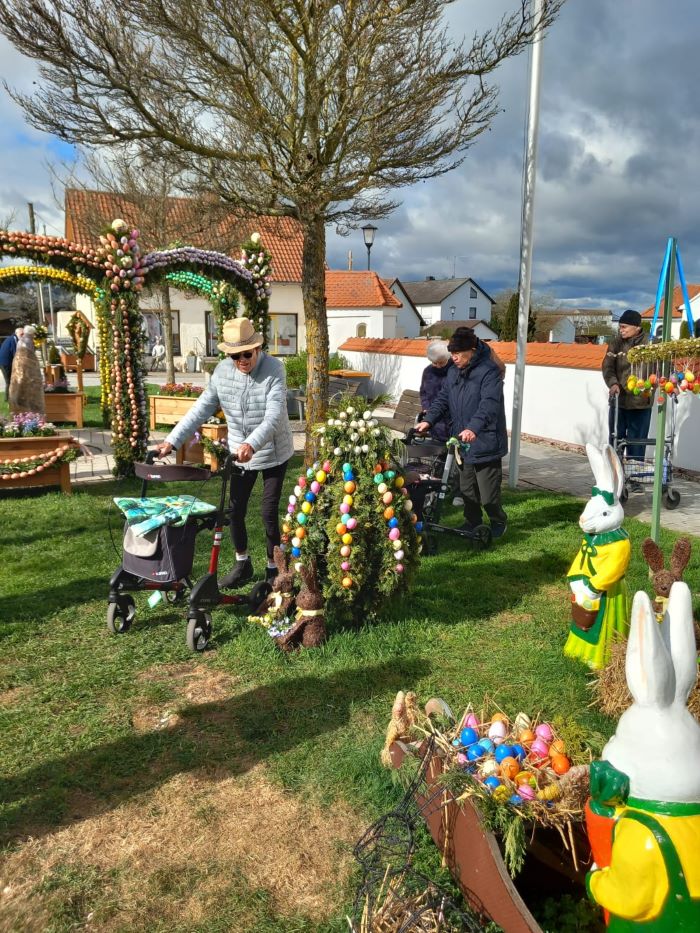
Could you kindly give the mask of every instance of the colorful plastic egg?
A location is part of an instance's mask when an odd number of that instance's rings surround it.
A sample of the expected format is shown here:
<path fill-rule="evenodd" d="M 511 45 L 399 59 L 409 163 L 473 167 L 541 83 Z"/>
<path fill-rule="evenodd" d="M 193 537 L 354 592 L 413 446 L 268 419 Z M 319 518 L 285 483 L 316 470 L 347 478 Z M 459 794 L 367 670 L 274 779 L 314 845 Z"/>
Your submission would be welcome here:
<path fill-rule="evenodd" d="M 352 579 L 348 576 L 342 578 L 342 584 L 343 588 L 350 588 L 352 585 Z"/>
<path fill-rule="evenodd" d="M 383 514 L 386 521 L 387 520 L 388 521 L 394 518 L 395 513 L 393 508 L 390 507 L 385 509 Z"/>
<path fill-rule="evenodd" d="M 474 728 L 466 727 L 461 730 L 460 737 L 461 746 L 468 747 L 478 742 L 478 734 Z"/>
<path fill-rule="evenodd" d="M 558 754 L 562 755 L 566 753 L 566 746 L 563 740 L 559 739 L 555 739 L 550 746 L 550 754 Z"/>
<path fill-rule="evenodd" d="M 346 526 L 341 522 L 339 522 L 336 526 L 336 530 L 337 534 L 342 536 L 345 532 Z"/>
<path fill-rule="evenodd" d="M 536 797 L 536 792 L 534 788 L 529 784 L 519 784 L 517 787 L 517 792 L 522 800 L 534 800 Z"/>
<path fill-rule="evenodd" d="M 398 527 L 399 522 L 397 521 L 399 520 L 394 517 L 393 517 L 389 519 L 388 524 L 390 528 L 394 528 Z"/>
<path fill-rule="evenodd" d="M 463 722 L 463 726 L 475 729 L 479 727 L 480 723 L 478 717 L 472 712 L 470 712 L 465 715 Z"/>
<path fill-rule="evenodd" d="M 508 718 L 506 714 L 499 712 L 495 712 L 492 717 L 492 722 L 498 722 L 496 721 L 504 722 L 506 725 L 508 722 Z"/>
<path fill-rule="evenodd" d="M 468 764 L 468 760 L 467 756 L 463 753 L 459 752 L 456 759 L 459 766 L 462 767 Z"/>
<path fill-rule="evenodd" d="M 352 471 L 352 467 L 350 463 L 349 462 L 345 462 L 342 466 L 342 471 L 345 473 L 350 472 Z"/>
<path fill-rule="evenodd" d="M 382 500 L 385 505 L 390 505 L 393 500 L 393 495 L 389 490 L 382 495 Z"/>
<path fill-rule="evenodd" d="M 325 460 L 322 466 L 322 470 L 327 474 L 329 473 L 331 469 L 331 465 L 330 461 L 326 460 Z"/>
<path fill-rule="evenodd" d="M 517 793 L 511 795 L 508 799 L 509 803 L 514 806 L 518 806 L 523 804 L 523 798 Z"/>
<path fill-rule="evenodd" d="M 343 544 L 348 545 L 352 544 L 353 539 L 351 534 L 346 532 L 347 533 L 343 534 L 341 539 L 343 543 Z"/>
<path fill-rule="evenodd" d="M 339 505 L 339 510 L 341 514 L 348 514 L 350 510 L 350 506 L 347 503 L 343 502 Z"/>
<path fill-rule="evenodd" d="M 404 502 L 404 510 L 410 513 L 413 507 L 413 504 L 412 500 L 408 499 L 407 498 Z"/>
<path fill-rule="evenodd" d="M 470 761 L 475 761 L 483 757 L 485 753 L 483 748 L 479 744 L 475 744 L 468 747 L 467 755 Z"/>
<path fill-rule="evenodd" d="M 507 733 L 507 727 L 501 720 L 493 722 L 489 727 L 488 732 L 488 737 L 495 741 L 498 744 L 503 741 Z"/>
<path fill-rule="evenodd" d="M 316 475 L 316 479 L 320 484 L 324 483 L 327 477 L 325 470 L 320 470 L 314 475 Z"/>
<path fill-rule="evenodd" d="M 395 487 L 400 488 L 404 486 L 405 482 L 404 477 L 400 476 L 397 476 L 394 482 Z"/>
<path fill-rule="evenodd" d="M 305 524 L 307 520 L 307 515 L 302 512 L 301 512 L 297 514 L 296 518 L 297 522 L 301 525 Z"/>
<path fill-rule="evenodd" d="M 514 757 L 505 757 L 500 763 L 500 774 L 509 780 L 513 781 L 520 770 L 520 764 Z"/>
<path fill-rule="evenodd" d="M 341 523 L 346 527 L 350 519 L 350 515 L 348 513 L 344 513 L 341 517 Z"/>
<path fill-rule="evenodd" d="M 288 533 L 291 531 L 291 526 L 287 523 L 283 523 L 282 528 L 283 532 Z"/>
<path fill-rule="evenodd" d="M 340 549 L 340 553 L 342 557 L 349 557 L 351 553 L 351 547 L 348 545 L 343 545 Z"/>
<path fill-rule="evenodd" d="M 305 494 L 305 501 L 309 503 L 314 503 L 316 500 L 316 495 L 312 492 L 310 491 Z"/>
<path fill-rule="evenodd" d="M 291 543 L 293 547 L 298 548 L 300 547 L 301 542 L 299 538 L 295 536 L 294 538 L 293 536 Z"/>
<path fill-rule="evenodd" d="M 398 549 L 400 550 L 396 550 L 394 554 L 394 558 L 398 561 L 404 560 L 403 559 L 405 555 L 403 549 Z"/>
<path fill-rule="evenodd" d="M 346 571 L 350 570 L 350 563 L 347 561 L 343 561 L 341 564 L 341 570 Z"/>
<path fill-rule="evenodd" d="M 493 758 L 487 758 L 480 763 L 479 770 L 482 775 L 486 777 L 490 775 L 495 775 L 498 770 L 498 765 Z"/>
<path fill-rule="evenodd" d="M 526 756 L 526 751 L 522 745 L 516 743 L 512 745 L 513 755 L 516 758 L 520 761 L 524 760 Z"/>
<path fill-rule="evenodd" d="M 488 752 L 493 752 L 495 748 L 494 742 L 488 737 L 484 737 L 479 740 L 479 744 Z"/>
<path fill-rule="evenodd" d="M 571 764 L 570 760 L 564 755 L 556 754 L 551 757 L 551 766 L 557 775 L 562 775 L 570 770 Z"/>
<path fill-rule="evenodd" d="M 529 730 L 531 727 L 531 719 L 525 712 L 519 712 L 514 721 L 514 726 L 517 735 L 524 730 Z"/>
<path fill-rule="evenodd" d="M 297 502 L 297 496 L 293 494 L 289 496 L 289 500 L 288 500 L 290 504 L 295 505 Z"/>
<path fill-rule="evenodd" d="M 525 728 L 520 732 L 519 736 L 520 742 L 523 746 L 528 747 L 530 746 L 532 742 L 536 740 L 536 736 L 534 732 L 529 728 Z"/>
<path fill-rule="evenodd" d="M 355 482 L 351 481 L 346 481 L 344 484 L 344 489 L 345 493 L 350 494 L 354 493 L 356 488 Z"/>
<path fill-rule="evenodd" d="M 400 574 L 404 572 L 404 567 L 402 563 L 397 563 L 395 566 L 395 572 Z"/>
<path fill-rule="evenodd" d="M 535 734 L 545 742 L 549 744 L 555 736 L 551 727 L 548 723 L 544 722 L 536 726 L 535 730 Z"/>
<path fill-rule="evenodd" d="M 518 785 L 528 785 L 535 789 L 537 788 L 537 781 L 534 775 L 528 771 L 520 771 L 515 778 L 515 783 Z"/>
<path fill-rule="evenodd" d="M 304 493 L 300 484 L 297 484 L 294 488 L 294 494 L 298 497 L 300 496 Z M 304 482 L 305 484 L 305 479 Z"/>
<path fill-rule="evenodd" d="M 382 494 L 386 493 L 388 489 L 386 483 L 380 483 L 377 488 L 379 493 Z"/>
<path fill-rule="evenodd" d="M 493 791 L 497 788 L 501 787 L 502 783 L 499 778 L 494 775 L 487 777 L 484 781 L 484 785 L 489 788 L 489 790 Z"/>
<path fill-rule="evenodd" d="M 495 758 L 498 763 L 502 762 L 505 758 L 509 757 L 513 757 L 513 750 L 511 745 L 505 744 L 499 744 L 495 752 Z"/>
<path fill-rule="evenodd" d="M 400 530 L 397 527 L 391 528 L 388 534 L 389 539 L 393 541 L 400 537 Z"/>
<path fill-rule="evenodd" d="M 317 494 L 318 494 L 321 488 L 321 484 L 318 481 L 314 480 L 310 485 L 310 489 L 312 493 Z"/>
<path fill-rule="evenodd" d="M 299 476 L 299 485 L 303 488 L 307 485 L 307 478 L 313 478 L 313 469 L 308 469 L 306 476 Z"/>
<path fill-rule="evenodd" d="M 376 485 L 383 483 L 383 474 L 381 473 L 381 469 L 380 467 L 380 472 L 375 473 L 373 480 Z"/>
<path fill-rule="evenodd" d="M 549 746 L 544 740 L 538 737 L 530 744 L 530 752 L 533 756 L 537 756 L 543 758 L 547 757 L 549 754 Z"/>
<path fill-rule="evenodd" d="M 398 538 L 394 540 L 392 540 L 392 547 L 397 551 L 403 547 L 402 541 Z"/>
<path fill-rule="evenodd" d="M 352 506 L 354 501 L 353 496 L 349 494 L 346 494 L 343 498 L 343 502 L 348 505 Z"/>
<path fill-rule="evenodd" d="M 511 795 L 510 791 L 508 787 L 504 785 L 494 789 L 493 796 L 496 801 L 500 803 L 504 803 L 508 801 Z"/>
<path fill-rule="evenodd" d="M 292 547 L 291 552 L 293 556 L 298 558 L 301 555 L 301 551 L 299 547 Z"/>
<path fill-rule="evenodd" d="M 349 517 L 347 522 L 347 526 L 348 530 L 352 530 L 356 528 L 357 526 L 357 520 L 353 517 Z"/>
<path fill-rule="evenodd" d="M 308 501 L 304 501 L 301 506 L 301 512 L 307 515 L 311 512 L 312 508 L 312 505 Z"/>

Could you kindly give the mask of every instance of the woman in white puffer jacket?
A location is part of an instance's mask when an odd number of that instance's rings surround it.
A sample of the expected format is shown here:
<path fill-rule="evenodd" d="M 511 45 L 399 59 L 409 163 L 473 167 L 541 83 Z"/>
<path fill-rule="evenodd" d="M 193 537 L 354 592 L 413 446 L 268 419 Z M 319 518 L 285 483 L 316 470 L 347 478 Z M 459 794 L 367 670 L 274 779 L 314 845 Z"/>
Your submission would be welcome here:
<path fill-rule="evenodd" d="M 248 540 L 245 520 L 249 499 L 259 473 L 263 476 L 262 518 L 267 538 L 267 579 L 273 579 L 277 572 L 273 557 L 273 548 L 280 544 L 279 505 L 287 464 L 293 453 L 293 440 L 287 410 L 285 369 L 283 363 L 262 351 L 263 338 L 246 318 L 236 318 L 225 322 L 220 350 L 229 355 L 215 369 L 209 385 L 187 414 L 157 448 L 161 457 L 176 449 L 219 409 L 223 410 L 228 424 L 228 445 L 246 471 L 242 475 L 234 474 L 230 482 L 231 535 L 236 554 L 236 563 L 231 572 L 219 581 L 221 588 L 240 587 L 254 576 L 253 566 L 248 551 Z"/>

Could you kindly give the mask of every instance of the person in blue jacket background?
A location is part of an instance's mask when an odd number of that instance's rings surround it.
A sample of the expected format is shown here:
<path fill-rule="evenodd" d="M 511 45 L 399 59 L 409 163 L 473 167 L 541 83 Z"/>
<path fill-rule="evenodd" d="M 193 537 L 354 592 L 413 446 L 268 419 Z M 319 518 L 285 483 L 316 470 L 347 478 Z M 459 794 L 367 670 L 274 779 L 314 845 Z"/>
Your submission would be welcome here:
<path fill-rule="evenodd" d="M 13 334 L 5 338 L 0 346 L 0 370 L 2 371 L 5 381 L 5 401 L 7 402 L 9 398 L 9 389 L 14 358 L 17 350 L 19 337 L 23 336 L 23 327 L 18 327 Z"/>
<path fill-rule="evenodd" d="M 502 374 L 489 349 L 475 334 L 471 328 L 461 327 L 456 330 L 447 345 L 454 365 L 449 368 L 441 391 L 426 413 L 425 418 L 417 427 L 419 431 L 426 431 L 445 417 L 451 423 L 453 434 L 470 447 L 465 451 L 459 473 L 459 482 L 464 504 L 464 528 L 472 529 L 482 522 L 482 506 L 489 518 L 493 537 L 502 537 L 507 527 L 507 516 L 501 505 L 502 461 L 508 450 Z"/>

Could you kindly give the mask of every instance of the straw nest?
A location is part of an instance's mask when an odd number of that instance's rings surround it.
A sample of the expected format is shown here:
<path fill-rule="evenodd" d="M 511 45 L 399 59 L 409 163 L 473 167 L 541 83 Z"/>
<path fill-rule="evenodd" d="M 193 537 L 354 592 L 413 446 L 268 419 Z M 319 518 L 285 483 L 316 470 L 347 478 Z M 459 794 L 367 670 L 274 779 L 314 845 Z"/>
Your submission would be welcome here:
<path fill-rule="evenodd" d="M 625 665 L 627 644 L 627 640 L 620 640 L 613 643 L 611 647 L 610 661 L 606 667 L 592 676 L 590 686 L 594 695 L 594 699 L 591 705 L 597 706 L 604 714 L 616 719 L 632 704 L 632 697 L 627 685 L 625 670 Z M 688 703 L 688 708 L 694 718 L 700 722 L 700 682 L 696 682 L 691 692 Z M 700 628 L 696 623 L 696 644 L 700 644 Z"/>

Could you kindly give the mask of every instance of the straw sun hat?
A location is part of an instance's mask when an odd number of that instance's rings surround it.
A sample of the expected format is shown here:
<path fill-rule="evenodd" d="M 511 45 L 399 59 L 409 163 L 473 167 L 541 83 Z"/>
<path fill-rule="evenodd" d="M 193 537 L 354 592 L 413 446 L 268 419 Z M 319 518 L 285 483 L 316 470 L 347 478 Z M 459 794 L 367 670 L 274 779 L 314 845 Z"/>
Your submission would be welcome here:
<path fill-rule="evenodd" d="M 261 347 L 264 341 L 263 336 L 255 331 L 253 326 L 248 318 L 233 318 L 225 322 L 223 328 L 223 342 L 218 344 L 218 350 L 228 354 L 233 354 Z"/>

